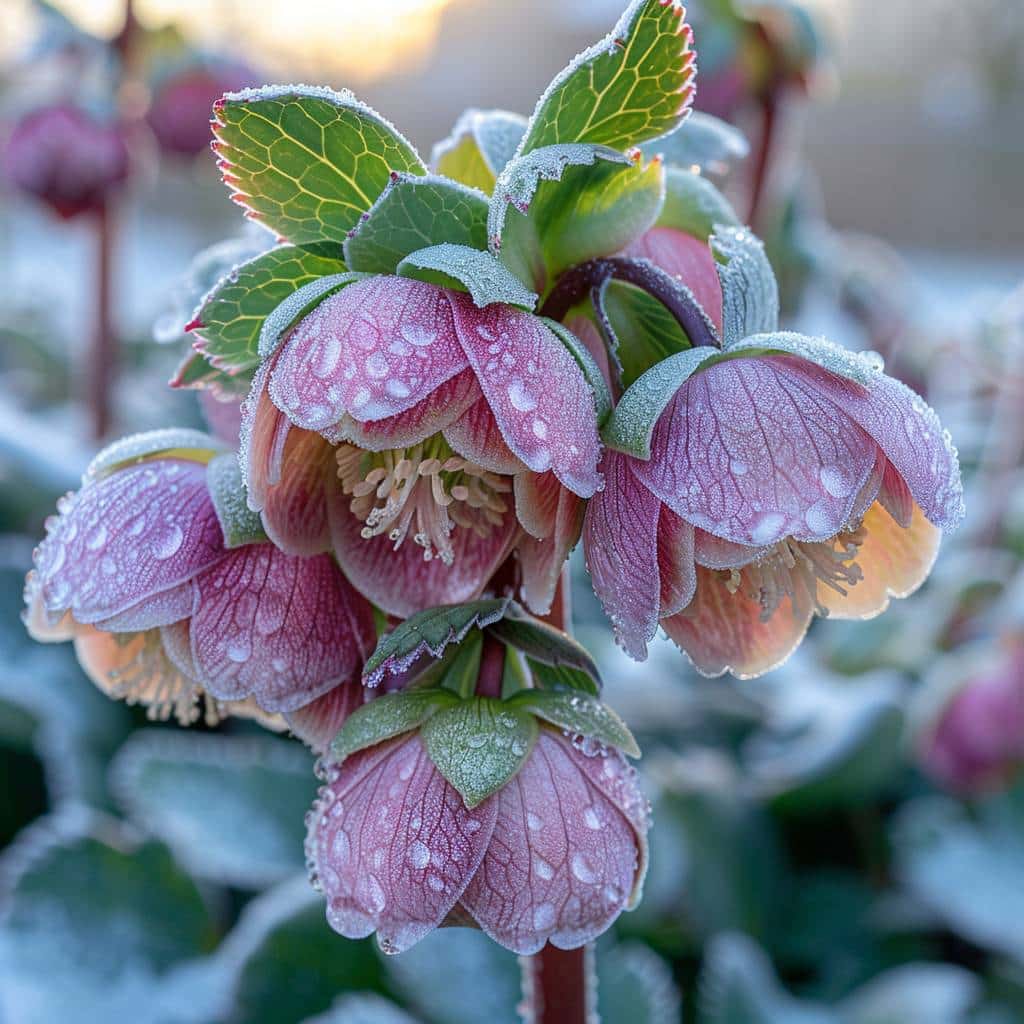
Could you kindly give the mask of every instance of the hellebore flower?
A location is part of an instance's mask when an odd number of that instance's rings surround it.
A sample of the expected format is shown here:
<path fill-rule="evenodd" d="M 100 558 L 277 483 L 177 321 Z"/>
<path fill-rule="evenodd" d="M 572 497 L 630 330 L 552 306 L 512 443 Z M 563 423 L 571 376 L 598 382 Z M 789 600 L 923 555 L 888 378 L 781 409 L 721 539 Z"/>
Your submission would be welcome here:
<path fill-rule="evenodd" d="M 950 656 L 932 676 L 918 706 L 918 723 L 914 745 L 921 768 L 940 785 L 964 794 L 982 793 L 1006 785 L 1024 764 L 1024 645 L 1018 637 L 996 653 L 987 648 Z"/>
<path fill-rule="evenodd" d="M 331 548 L 352 584 L 388 613 L 403 617 L 430 606 L 475 597 L 512 550 L 518 551 L 526 600 L 538 613 L 549 609 L 559 569 L 579 536 L 583 503 L 599 487 L 599 443 L 593 392 L 571 353 L 541 319 L 503 304 L 477 308 L 468 294 L 401 277 L 377 276 L 354 282 L 328 298 L 296 325 L 258 372 L 243 414 L 243 457 L 251 505 L 261 512 L 267 534 L 286 551 L 309 554 Z"/>
<path fill-rule="evenodd" d="M 174 715 L 185 724 L 198 716 L 200 695 L 205 695 L 209 713 L 250 713 L 283 728 L 282 713 L 300 736 L 323 729 L 318 718 L 327 715 L 335 729 L 346 712 L 363 700 L 357 675 L 376 638 L 371 607 L 350 586 L 328 554 L 303 559 L 280 551 L 261 534 L 254 516 L 246 509 L 234 455 L 197 431 L 156 431 L 120 441 L 99 454 L 87 472 L 81 490 L 58 503 L 58 515 L 50 518 L 26 585 L 26 624 L 36 640 L 74 639 L 78 657 L 94 682 L 111 695 L 148 705 L 152 718 Z"/>
<path fill-rule="evenodd" d="M 85 212 L 96 212 L 104 206 L 110 194 L 125 181 L 129 172 L 129 152 L 123 133 L 118 126 L 98 121 L 79 108 L 66 104 L 37 109 L 24 116 L 14 127 L 6 143 L 3 155 L 7 177 L 18 188 L 43 200 L 60 216 L 67 219 Z"/>
<path fill-rule="evenodd" d="M 639 791 L 633 770 L 616 750 L 589 755 L 553 728 L 541 727 L 535 745 L 517 774 L 498 791 L 471 809 L 431 761 L 419 733 L 409 733 L 349 756 L 340 769 L 333 767 L 308 820 L 307 858 L 315 882 L 326 894 L 328 923 L 345 937 L 360 938 L 375 932 L 384 952 L 401 953 L 442 923 L 476 924 L 501 945 L 519 954 L 533 954 L 549 941 L 560 948 L 574 948 L 594 939 L 638 899 L 646 863 L 647 806 Z"/>
<path fill-rule="evenodd" d="M 603 466 L 607 487 L 589 503 L 584 531 L 585 550 L 594 586 L 626 651 L 641 660 L 659 624 L 704 674 L 757 675 L 781 663 L 800 642 L 814 614 L 866 619 L 885 609 L 890 598 L 907 596 L 921 584 L 933 564 L 942 530 L 956 526 L 963 512 L 957 455 L 933 411 L 914 393 L 869 362 L 819 340 L 774 334 L 750 337 L 738 348 L 692 350 L 671 358 L 691 361 L 689 375 L 671 392 L 649 435 L 649 459 L 608 450 Z M 818 359 L 855 370 L 856 380 L 818 364 Z M 642 378 L 634 386 L 641 395 L 649 383 Z M 650 371 L 651 377 L 666 373 L 663 363 Z"/>

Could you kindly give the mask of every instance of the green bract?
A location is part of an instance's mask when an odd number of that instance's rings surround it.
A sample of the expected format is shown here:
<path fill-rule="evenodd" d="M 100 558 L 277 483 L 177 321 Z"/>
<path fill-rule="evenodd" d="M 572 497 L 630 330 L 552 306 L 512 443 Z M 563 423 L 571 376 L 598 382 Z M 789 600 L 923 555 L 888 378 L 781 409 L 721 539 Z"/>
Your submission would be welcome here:
<path fill-rule="evenodd" d="M 461 115 L 449 136 L 434 146 L 431 162 L 436 171 L 489 194 L 493 189 L 495 180 L 515 153 L 526 129 L 526 118 L 508 111 L 468 109 Z"/>
<path fill-rule="evenodd" d="M 717 268 L 723 296 L 723 321 L 722 338 L 724 347 L 728 347 L 754 334 L 776 331 L 778 325 L 779 309 L 778 288 L 774 274 L 765 254 L 763 243 L 748 229 L 716 224 L 710 243 L 718 264 Z"/>
<path fill-rule="evenodd" d="M 234 198 L 282 238 L 296 244 L 329 241 L 343 242 L 362 214 L 369 209 L 388 182 L 392 171 L 425 174 L 427 170 L 411 145 L 387 121 L 348 92 L 305 86 L 274 86 L 228 94 L 216 104 L 213 128 L 225 182 L 234 189 Z"/>
<path fill-rule="evenodd" d="M 416 728 L 440 709 L 457 703 L 458 699 L 451 691 L 438 689 L 404 691 L 385 694 L 361 706 L 347 718 L 331 744 L 331 756 L 339 762 L 352 754 Z"/>
<path fill-rule="evenodd" d="M 225 545 L 228 549 L 267 540 L 260 515 L 249 507 L 237 455 L 233 453 L 224 453 L 212 459 L 207 468 L 207 484 L 224 538 Z"/>
<path fill-rule="evenodd" d="M 705 178 L 688 170 L 670 167 L 666 171 L 666 198 L 658 218 L 657 226 L 674 228 L 701 239 L 708 240 L 718 225 L 739 228 L 741 224 L 730 203 L 714 185 Z"/>
<path fill-rule="evenodd" d="M 744 135 L 731 124 L 711 115 L 693 110 L 683 124 L 667 136 L 641 146 L 641 150 L 650 158 L 660 153 L 668 164 L 700 173 L 723 177 L 731 170 L 733 164 L 744 160 L 749 152 L 749 145 Z"/>
<path fill-rule="evenodd" d="M 423 248 L 409 254 L 397 265 L 397 273 L 403 276 L 469 292 L 477 306 L 483 307 L 493 303 L 503 303 L 532 311 L 539 296 L 525 288 L 521 281 L 490 253 L 462 245 L 443 243 Z"/>

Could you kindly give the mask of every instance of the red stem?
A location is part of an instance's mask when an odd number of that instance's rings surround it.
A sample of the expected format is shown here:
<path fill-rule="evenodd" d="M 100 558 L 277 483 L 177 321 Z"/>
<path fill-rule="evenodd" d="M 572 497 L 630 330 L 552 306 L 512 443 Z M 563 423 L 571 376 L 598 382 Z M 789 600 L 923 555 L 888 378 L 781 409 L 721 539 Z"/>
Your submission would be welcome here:
<path fill-rule="evenodd" d="M 107 435 L 110 425 L 110 395 L 116 370 L 117 348 L 113 325 L 112 286 L 114 235 L 113 216 L 108 204 L 104 203 L 96 213 L 96 264 L 94 326 L 86 370 L 89 406 L 91 412 L 93 437 L 98 442 Z"/>
<path fill-rule="evenodd" d="M 500 699 L 501 695 L 506 651 L 506 646 L 498 639 L 484 632 L 476 690 L 478 696 Z"/>
<path fill-rule="evenodd" d="M 547 944 L 536 954 L 523 960 L 524 984 L 524 1019 L 532 1024 L 586 1024 L 591 1018 L 589 1002 L 591 994 L 587 982 L 587 950 L 585 946 L 570 950 L 562 950 Z M 547 622 L 567 632 L 571 631 L 571 597 L 568 565 L 560 575 L 550 613 L 544 617 Z"/>
<path fill-rule="evenodd" d="M 774 145 L 774 140 L 777 124 L 778 100 L 778 88 L 770 84 L 761 100 L 762 126 L 753 177 L 749 211 L 747 222 L 756 231 L 760 230 L 759 222 L 770 176 L 769 172 Z"/>

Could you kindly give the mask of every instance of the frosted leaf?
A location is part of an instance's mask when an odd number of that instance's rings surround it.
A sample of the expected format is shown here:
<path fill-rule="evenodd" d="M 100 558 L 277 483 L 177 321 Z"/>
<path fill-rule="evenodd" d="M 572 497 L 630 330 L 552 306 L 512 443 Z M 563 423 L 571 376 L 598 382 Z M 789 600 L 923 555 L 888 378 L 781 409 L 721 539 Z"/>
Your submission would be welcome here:
<path fill-rule="evenodd" d="M 98 453 L 90 463 L 83 477 L 84 482 L 92 481 L 130 463 L 161 455 L 170 455 L 203 463 L 207 462 L 224 449 L 224 445 L 206 433 L 188 428 L 164 428 L 128 436 L 112 443 Z"/>
<path fill-rule="evenodd" d="M 750 151 L 749 142 L 740 130 L 731 124 L 704 112 L 694 110 L 678 128 L 655 141 L 644 143 L 640 148 L 649 157 L 661 154 L 667 163 L 720 178 L 725 177 L 735 165 L 746 159 Z"/>
<path fill-rule="evenodd" d="M 431 155 L 431 165 L 439 172 L 490 193 L 495 180 L 515 153 L 526 127 L 526 119 L 520 115 L 501 110 L 478 110 L 471 107 L 461 114 L 449 136 L 434 146 Z"/>
<path fill-rule="evenodd" d="M 449 287 L 464 287 L 469 292 L 477 306 L 483 307 L 493 303 L 503 303 L 532 311 L 537 301 L 537 294 L 530 291 L 501 263 L 490 253 L 448 242 L 416 250 L 405 257 L 397 266 L 397 273 L 403 276 L 416 278 Z"/>
<path fill-rule="evenodd" d="M 599 700 L 587 694 L 556 692 L 540 690 L 524 690 L 510 698 L 507 704 L 524 709 L 552 724 L 567 730 L 572 733 L 586 736 L 606 745 L 615 747 L 632 757 L 640 757 L 640 751 L 627 726 L 613 710 Z"/>
<path fill-rule="evenodd" d="M 348 717 L 331 744 L 331 758 L 339 762 L 357 752 L 415 729 L 431 716 L 457 699 L 449 690 L 410 690 L 384 694 L 369 701 Z"/>
<path fill-rule="evenodd" d="M 774 274 L 765 254 L 763 243 L 747 228 L 738 228 L 717 224 L 710 243 L 719 265 L 718 270 L 723 296 L 723 344 L 726 348 L 752 335 L 776 331 L 778 326 L 779 306 L 778 286 Z"/>
<path fill-rule="evenodd" d="M 765 334 L 757 334 L 727 346 L 726 350 L 711 362 L 742 355 L 760 355 L 789 354 L 806 360 L 834 373 L 867 387 L 884 368 L 877 359 L 866 353 L 853 352 L 823 337 L 812 337 L 792 332 L 773 332 Z"/>
<path fill-rule="evenodd" d="M 230 549 L 246 544 L 267 540 L 259 514 L 250 509 L 236 454 L 225 452 L 211 460 L 207 468 L 207 484 L 224 537 L 225 546 Z"/>

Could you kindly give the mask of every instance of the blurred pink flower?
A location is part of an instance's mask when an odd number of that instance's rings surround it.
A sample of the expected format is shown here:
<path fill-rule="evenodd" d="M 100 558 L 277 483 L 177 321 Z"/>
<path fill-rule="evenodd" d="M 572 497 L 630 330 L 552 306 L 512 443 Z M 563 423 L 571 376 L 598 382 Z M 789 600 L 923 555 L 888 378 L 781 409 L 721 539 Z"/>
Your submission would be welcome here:
<path fill-rule="evenodd" d="M 633 771 L 618 752 L 588 755 L 552 728 L 542 727 L 537 742 L 519 772 L 500 790 L 470 810 L 430 760 L 418 734 L 412 732 L 350 756 L 339 770 L 333 767 L 308 818 L 307 858 L 315 882 L 326 894 L 328 923 L 347 938 L 360 938 L 375 932 L 384 952 L 401 953 L 443 923 L 479 925 L 494 941 L 519 954 L 533 954 L 547 942 L 564 949 L 579 947 L 604 932 L 621 912 L 637 904 L 646 867 L 648 812 Z"/>
<path fill-rule="evenodd" d="M 85 212 L 96 212 L 104 206 L 112 192 L 127 179 L 129 171 L 129 151 L 120 126 L 101 122 L 75 106 L 65 104 L 37 109 L 24 116 L 15 126 L 6 142 L 3 155 L 6 176 L 18 188 L 41 199 L 63 218 L 70 218 Z"/>
<path fill-rule="evenodd" d="M 780 664 L 800 642 L 814 614 L 869 618 L 885 608 L 890 598 L 909 595 L 925 579 L 935 558 L 942 529 L 955 527 L 963 511 L 958 459 L 934 412 L 904 385 L 878 371 L 863 386 L 796 355 L 735 355 L 702 367 L 680 386 L 655 424 L 647 462 L 609 449 L 602 464 L 607 486 L 588 505 L 583 541 L 594 586 L 626 651 L 640 660 L 660 624 L 703 673 L 754 676 Z"/>
<path fill-rule="evenodd" d="M 119 442 L 98 457 L 79 492 L 62 499 L 36 554 L 26 587 L 26 624 L 36 640 L 74 640 L 81 663 L 96 683 L 111 695 L 147 704 L 153 717 L 175 715 L 185 723 L 198 716 L 199 697 L 205 693 L 211 713 L 253 713 L 283 727 L 282 713 L 300 736 L 320 729 L 324 715 L 340 726 L 345 707 L 361 704 L 360 667 L 376 641 L 371 606 L 352 589 L 328 554 L 304 559 L 283 553 L 266 540 L 228 548 L 208 482 L 208 463 L 223 450 L 197 432 L 174 432 L 162 450 L 146 443 L 164 432 Z"/>
<path fill-rule="evenodd" d="M 372 277 L 346 286 L 301 321 L 259 371 L 243 413 L 243 451 L 251 504 L 261 512 L 268 535 L 286 551 L 309 554 L 332 548 L 347 576 L 359 590 L 392 615 L 407 616 L 428 606 L 473 599 L 512 551 L 518 551 L 526 602 L 539 614 L 549 609 L 560 567 L 580 534 L 582 502 L 599 487 L 599 443 L 593 394 L 574 357 L 539 318 L 499 303 L 479 309 L 467 294 L 400 277 Z"/>

